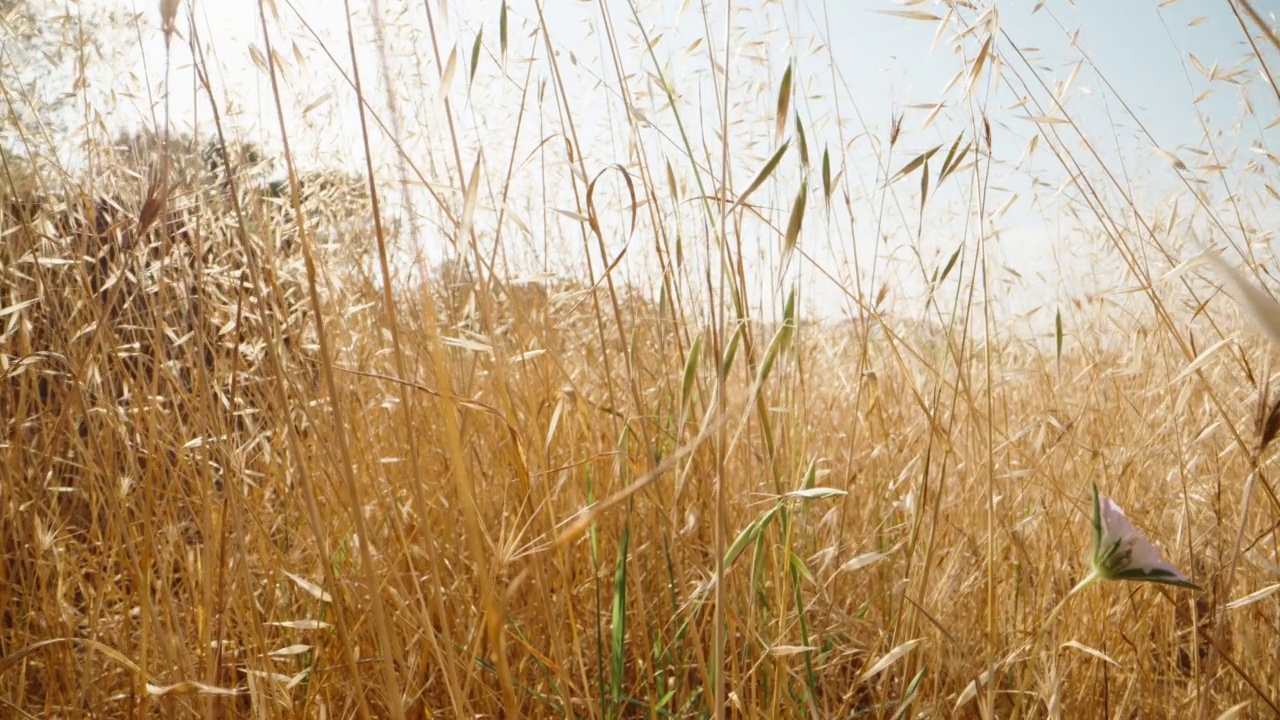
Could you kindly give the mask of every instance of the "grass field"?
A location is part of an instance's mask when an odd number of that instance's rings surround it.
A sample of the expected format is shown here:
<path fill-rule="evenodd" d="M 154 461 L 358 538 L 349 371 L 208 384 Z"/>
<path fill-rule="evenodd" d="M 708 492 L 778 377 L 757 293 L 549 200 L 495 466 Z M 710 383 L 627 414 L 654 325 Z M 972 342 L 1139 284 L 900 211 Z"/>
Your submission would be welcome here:
<path fill-rule="evenodd" d="M 1192 182 L 1153 202 L 1133 190 L 1107 155 L 1108 138 L 1087 136 L 987 14 L 961 6 L 892 5 L 901 22 L 946 24 L 961 59 L 941 143 L 920 108 L 877 133 L 835 102 L 824 121 L 812 117 L 823 56 L 741 69 L 753 36 L 726 32 L 723 11 L 684 52 L 724 66 L 686 90 L 667 74 L 670 40 L 628 45 L 642 11 L 622 2 L 600 5 L 598 41 L 616 55 L 598 92 L 571 76 L 573 38 L 553 34 L 538 5 L 491 3 L 483 26 L 446 35 L 448 3 L 426 2 L 419 51 L 437 82 L 425 121 L 365 64 L 333 98 L 363 130 L 344 140 L 365 170 L 314 170 L 294 147 L 315 142 L 283 89 L 297 73 L 287 31 L 308 18 L 280 0 L 257 43 L 279 144 L 263 150 L 234 131 L 221 84 L 202 55 L 169 69 L 213 108 L 197 135 L 165 124 L 118 137 L 100 130 L 84 89 L 81 163 L 61 160 L 38 119 L 66 110 L 3 74 L 17 141 L 0 159 L 0 717 L 401 718 L 448 717 L 1259 718 L 1280 714 L 1280 504 L 1273 479 L 1272 304 L 1239 305 L 1218 287 L 1227 277 L 1193 261 L 1207 228 L 1253 287 L 1269 287 L 1276 263 L 1265 222 L 1276 155 L 1217 158 L 1216 134 L 1182 156 L 1205 161 L 1228 190 Z M 996 220 L 1007 210 L 992 172 L 1029 177 L 993 149 L 1025 142 L 1064 182 L 1028 184 L 1038 213 L 1064 195 L 1106 283 L 1012 311 L 1003 302 L 1019 278 L 1001 262 Z M 1095 483 L 1200 590 L 1143 582 L 1101 581 L 1067 596 L 1091 568 Z M 1016 141 L 982 101 L 998 62 L 1026 94 L 1032 135 Z M 1234 1 L 1250 72 L 1274 63 L 1280 46 L 1245 1 Z M 167 3 L 175 48 L 207 30 L 178 3 Z M 149 5 L 135 26 L 158 36 L 166 18 Z M 889 246 L 914 255 L 904 272 L 875 255 Z M 508 88 L 501 105 L 476 101 L 485 80 Z M 92 56 L 82 35 L 57 40 L 71 57 Z M 435 133 L 429 157 L 407 149 L 416 132 Z M 601 123 L 613 134 L 607 149 L 584 135 Z M 842 159 L 855 146 L 875 163 L 865 169 Z M 347 40 L 324 48 L 350 67 Z M 1274 111 L 1256 108 L 1242 120 L 1265 125 Z M 1177 179 L 1201 172 L 1171 155 Z"/>

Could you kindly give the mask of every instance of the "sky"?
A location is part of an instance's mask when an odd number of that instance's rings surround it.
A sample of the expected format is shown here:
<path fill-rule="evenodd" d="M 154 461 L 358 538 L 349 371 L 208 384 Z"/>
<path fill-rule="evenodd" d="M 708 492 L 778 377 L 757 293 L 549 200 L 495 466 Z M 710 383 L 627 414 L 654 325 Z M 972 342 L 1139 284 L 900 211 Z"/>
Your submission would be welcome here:
<path fill-rule="evenodd" d="M 891 300 L 919 310 L 930 279 L 959 248 L 959 270 L 940 294 L 958 289 L 983 236 L 991 259 L 993 301 L 1010 321 L 1091 293 L 1125 290 L 1131 284 L 1049 146 L 1050 132 L 1074 153 L 1098 152 L 1079 172 L 1103 191 L 1109 208 L 1125 207 L 1104 179 L 1115 176 L 1150 216 L 1194 216 L 1193 189 L 1233 229 L 1228 193 L 1247 195 L 1248 222 L 1267 228 L 1276 218 L 1262 189 L 1275 170 L 1260 151 L 1272 149 L 1280 101 L 1264 86 L 1228 2 L 1006 1 L 950 16 L 945 3 L 817 0 L 762 2 L 510 0 L 507 56 L 499 48 L 499 1 L 355 2 L 357 57 L 372 109 L 389 128 L 388 88 L 402 111 L 400 131 L 374 129 L 371 139 L 378 172 L 393 183 L 401 177 L 400 157 L 412 159 L 410 192 L 390 212 L 421 219 L 416 244 L 434 262 L 449 254 L 428 189 L 460 206 L 460 179 L 478 158 L 486 172 L 475 228 L 493 240 L 499 205 L 505 210 L 501 260 L 509 275 L 586 274 L 579 204 L 585 188 L 571 178 L 562 144 L 570 119 L 591 174 L 619 163 L 635 172 L 640 155 L 658 169 L 669 163 L 682 189 L 682 203 L 664 203 L 664 223 L 683 233 L 693 279 L 712 231 L 691 197 L 698 195 L 689 148 L 708 176 L 718 175 L 722 151 L 730 156 L 731 195 L 742 191 L 786 137 L 793 147 L 752 199 L 770 223 L 746 222 L 737 229 L 761 315 L 775 314 L 789 287 L 802 287 L 806 309 L 822 318 L 856 315 L 847 293 L 860 285 L 868 298 L 886 286 Z M 293 153 L 304 164 L 364 168 L 359 119 L 351 85 L 343 3 L 336 0 L 275 0 L 267 28 L 286 65 L 284 103 Z M 175 128 L 212 133 L 207 97 L 193 86 L 189 18 L 213 67 L 214 97 L 239 133 L 278 153 L 280 133 L 269 81 L 256 62 L 263 45 L 257 0 L 184 3 L 171 60 L 167 101 Z M 95 21 L 110 40 L 108 62 L 94 65 L 92 84 L 104 127 L 154 127 L 163 117 L 165 50 L 154 0 L 80 0 L 71 12 L 113 11 L 111 22 Z M 606 256 L 591 259 L 596 272 L 627 249 L 615 272 L 641 288 L 656 288 L 657 254 L 643 239 L 626 240 L 627 212 L 604 213 Z M 958 136 L 964 146 L 980 135 L 984 115 L 992 126 L 991 160 L 937 182 L 941 159 Z M 806 169 L 797 156 L 794 120 L 777 136 L 774 125 L 781 75 L 790 64 L 796 91 L 790 110 L 802 118 L 810 159 Z M 782 232 L 804 177 L 808 199 L 799 257 L 783 258 Z M 933 185 L 922 211 L 918 172 L 887 182 L 913 158 L 938 145 Z M 819 163 L 825 149 L 841 184 L 831 211 L 824 207 Z M 629 204 L 617 175 L 602 174 L 598 207 Z M 731 131 L 723 144 L 719 101 L 727 35 Z M 545 21 L 568 102 L 555 103 L 555 76 L 538 28 Z M 969 71 L 985 37 L 993 32 L 993 52 L 972 84 Z M 371 13 L 378 10 L 388 58 L 384 75 Z M 455 69 L 447 93 L 441 93 L 441 67 L 453 53 Z M 674 111 L 660 89 L 662 77 L 680 97 Z M 472 78 L 469 55 L 480 32 L 479 64 Z M 620 39 L 616 61 L 607 41 L 606 22 Z M 1056 96 L 1073 124 L 1048 121 L 1064 115 L 1048 105 Z M 891 122 L 901 117 L 901 136 L 889 148 Z M 624 86 L 639 116 L 629 118 L 622 98 Z M 447 94 L 455 117 L 452 130 L 441 107 Z M 434 47 L 425 8 L 430 7 L 439 45 Z M 509 173 L 511 192 L 504 205 L 500 187 Z M 1207 137 L 1221 157 L 1203 156 Z"/>

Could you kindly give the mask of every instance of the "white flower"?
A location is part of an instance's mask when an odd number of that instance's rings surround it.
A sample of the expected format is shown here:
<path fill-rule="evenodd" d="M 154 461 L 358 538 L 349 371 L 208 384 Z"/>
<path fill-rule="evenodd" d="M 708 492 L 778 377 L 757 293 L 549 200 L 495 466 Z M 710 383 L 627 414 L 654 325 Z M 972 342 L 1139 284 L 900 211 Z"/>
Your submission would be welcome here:
<path fill-rule="evenodd" d="M 1095 483 L 1093 490 L 1095 545 L 1093 560 L 1093 579 L 1148 581 L 1199 590 L 1199 586 L 1193 583 L 1174 566 L 1165 561 L 1144 535 L 1131 524 L 1120 507 L 1108 497 L 1099 494 Z"/>
<path fill-rule="evenodd" d="M 1197 590 L 1201 589 L 1172 565 L 1166 562 L 1143 534 L 1132 525 L 1120 507 L 1108 497 L 1100 495 L 1094 483 L 1093 494 L 1095 545 L 1091 572 L 1075 586 L 1049 614 L 1043 623 L 1047 625 L 1073 596 L 1099 579 L 1144 581 L 1177 586 Z"/>

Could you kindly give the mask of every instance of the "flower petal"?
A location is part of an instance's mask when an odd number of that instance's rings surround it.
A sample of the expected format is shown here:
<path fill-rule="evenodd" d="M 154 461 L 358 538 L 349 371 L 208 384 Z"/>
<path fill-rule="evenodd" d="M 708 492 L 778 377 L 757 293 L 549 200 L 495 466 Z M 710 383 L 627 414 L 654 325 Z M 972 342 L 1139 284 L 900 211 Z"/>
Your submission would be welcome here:
<path fill-rule="evenodd" d="M 1134 527 L 1128 519 L 1121 508 L 1111 499 L 1103 494 L 1099 497 L 1104 543 L 1118 541 L 1136 535 L 1141 535 Z"/>

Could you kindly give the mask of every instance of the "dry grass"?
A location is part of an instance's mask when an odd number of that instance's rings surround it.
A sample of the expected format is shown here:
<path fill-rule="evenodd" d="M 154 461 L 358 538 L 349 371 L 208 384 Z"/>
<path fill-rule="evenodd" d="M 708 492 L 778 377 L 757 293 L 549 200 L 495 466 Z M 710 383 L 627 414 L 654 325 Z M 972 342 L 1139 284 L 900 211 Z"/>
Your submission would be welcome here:
<path fill-rule="evenodd" d="M 874 144 L 877 170 L 869 191 L 840 158 L 852 142 L 838 123 L 813 122 L 790 63 L 771 66 L 764 150 L 736 146 L 750 112 L 729 107 L 753 88 L 711 73 L 724 95 L 694 118 L 666 76 L 653 39 L 627 47 L 630 17 L 599 14 L 609 72 L 651 71 L 648 97 L 605 79 L 626 158 L 611 168 L 576 133 L 598 119 L 565 80 L 567 51 L 535 9 L 458 37 L 452 61 L 436 2 L 426 4 L 423 52 L 456 87 L 479 84 L 487 71 L 548 104 L 515 99 L 499 117 L 556 129 L 484 144 L 486 116 L 455 93 L 439 94 L 440 140 L 427 160 L 401 148 L 391 171 L 306 176 L 284 142 L 285 185 L 265 185 L 257 159 L 228 139 L 207 147 L 162 131 L 113 144 L 87 142 L 88 168 L 56 172 L 20 153 L 4 155 L 0 239 L 0 717 L 408 718 L 435 717 L 1215 717 L 1242 702 L 1241 717 L 1273 717 L 1279 697 L 1280 574 L 1280 505 L 1253 419 L 1266 398 L 1270 348 L 1241 330 L 1234 307 L 1188 259 L 1187 225 L 1258 242 L 1239 210 L 1228 216 L 1199 186 L 1148 208 L 1111 174 L 1101 148 L 1068 122 L 1036 122 L 1039 150 L 1072 177 L 1066 191 L 1100 261 L 1120 269 L 1122 286 L 1008 318 L 988 203 L 1000 134 L 978 100 L 952 118 L 959 134 L 924 161 L 899 121 Z M 1204 591 L 1100 583 L 1049 615 L 1087 570 L 1090 482 L 1109 494 Z M 938 22 L 971 23 L 958 97 L 980 98 L 995 56 L 1028 103 L 1018 114 L 1071 119 L 1039 77 L 985 17 L 965 12 Z M 854 230 L 856 203 L 907 206 L 901 226 L 880 218 L 872 230 L 913 248 L 929 290 L 904 288 L 877 257 L 821 262 L 823 231 Z M 987 229 L 931 257 L 926 206 L 959 184 L 974 197 L 950 226 Z M 405 139 L 403 97 L 375 96 L 352 75 L 369 155 L 373 138 Z M 577 261 L 575 280 L 513 270 L 540 241 Z M 821 282 L 830 282 L 851 320 L 813 319 Z M 448 239 L 450 262 L 434 269 L 410 238 Z M 728 57 L 723 30 L 707 25 L 699 54 L 717 64 Z M 217 92 L 202 90 L 217 112 L 213 135 L 230 137 Z M 8 103 L 38 102 L 5 76 Z M 563 189 L 527 196 L 530 173 Z M 18 132 L 28 150 L 46 140 L 27 124 Z M 282 138 L 294 142 L 276 85 Z M 1273 48 L 1254 30 L 1256 63 Z"/>

